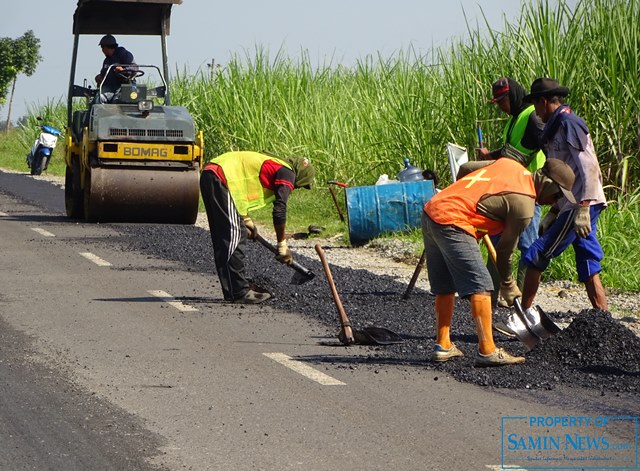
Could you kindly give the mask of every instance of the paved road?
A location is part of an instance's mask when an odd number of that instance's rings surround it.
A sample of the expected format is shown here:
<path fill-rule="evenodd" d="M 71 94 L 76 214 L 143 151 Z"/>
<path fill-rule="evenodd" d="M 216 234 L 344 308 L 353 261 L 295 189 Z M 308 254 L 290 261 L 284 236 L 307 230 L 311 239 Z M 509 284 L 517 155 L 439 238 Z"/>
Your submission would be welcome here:
<path fill-rule="evenodd" d="M 552 400 L 522 393 L 518 397 L 460 383 L 418 367 L 346 365 L 333 360 L 365 353 L 360 347 L 332 348 L 317 344 L 327 328 L 271 307 L 233 306 L 215 302 L 221 289 L 210 275 L 187 270 L 173 262 L 121 250 L 119 225 L 75 223 L 63 217 L 62 190 L 24 176 L 0 174 L 0 252 L 3 260 L 0 275 L 0 378 L 0 469 L 126 469 L 261 470 L 467 470 L 500 469 L 502 417 L 583 414 Z M 199 309 L 199 303 L 216 304 L 214 309 Z M 43 197 L 47 203 L 41 207 L 33 203 Z"/>

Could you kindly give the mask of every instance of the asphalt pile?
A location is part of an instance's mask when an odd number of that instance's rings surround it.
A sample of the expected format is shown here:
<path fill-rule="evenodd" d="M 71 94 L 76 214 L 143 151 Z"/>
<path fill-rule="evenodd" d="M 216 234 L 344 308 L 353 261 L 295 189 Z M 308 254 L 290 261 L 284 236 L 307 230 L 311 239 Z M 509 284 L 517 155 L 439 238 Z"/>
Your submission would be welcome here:
<path fill-rule="evenodd" d="M 326 327 L 326 338 L 319 341 L 327 346 L 327 361 L 339 361 L 345 365 L 401 365 L 437 370 L 450 375 L 460 381 L 499 388 L 534 389 L 552 389 L 561 386 L 640 394 L 640 339 L 607 313 L 593 310 L 581 311 L 566 329 L 540 344 L 530 352 L 518 340 L 495 333 L 496 344 L 513 354 L 524 355 L 528 359 L 523 365 L 495 368 L 481 368 L 473 366 L 477 348 L 477 337 L 468 302 L 457 298 L 452 328 L 452 340 L 465 353 L 464 357 L 439 364 L 430 361 L 435 338 L 434 298 L 427 292 L 416 288 L 408 300 L 401 299 L 407 286 L 390 277 L 377 275 L 365 270 L 357 270 L 331 265 L 332 258 L 340 255 L 327 246 L 325 250 L 341 300 L 355 329 L 371 326 L 387 328 L 401 335 L 406 341 L 401 344 L 371 347 L 358 346 L 341 347 L 336 337 L 339 330 L 338 316 L 320 261 L 302 256 L 296 256 L 296 261 L 313 271 L 317 276 L 311 281 L 299 286 L 288 284 L 294 271 L 275 261 L 273 255 L 257 243 L 249 242 L 246 253 L 247 273 L 254 283 L 271 291 L 275 296 L 265 304 L 273 308 L 290 311 L 317 321 Z M 149 255 L 182 262 L 187 270 L 201 272 L 216 278 L 209 232 L 194 226 L 120 225 L 113 227 L 124 236 L 119 240 L 126 250 L 136 250 Z M 211 315 L 215 315 L 216 303 L 198 305 L 201 310 L 211 309 Z M 549 312 L 551 319 L 567 318 L 570 314 Z M 498 310 L 495 318 L 503 320 L 509 311 Z M 203 297 L 222 297 L 221 292 L 208 292 Z M 353 348 L 358 350 L 359 355 L 349 355 Z"/>

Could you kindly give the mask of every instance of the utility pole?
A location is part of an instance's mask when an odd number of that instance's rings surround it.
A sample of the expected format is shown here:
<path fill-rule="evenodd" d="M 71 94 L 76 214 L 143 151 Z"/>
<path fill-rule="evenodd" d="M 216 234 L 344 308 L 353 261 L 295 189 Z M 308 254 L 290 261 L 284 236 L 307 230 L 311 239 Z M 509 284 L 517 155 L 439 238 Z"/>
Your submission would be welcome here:
<path fill-rule="evenodd" d="M 212 80 L 214 76 L 215 64 L 215 60 L 216 59 L 212 58 L 210 63 L 207 63 L 207 65 L 210 69 L 210 76 Z"/>

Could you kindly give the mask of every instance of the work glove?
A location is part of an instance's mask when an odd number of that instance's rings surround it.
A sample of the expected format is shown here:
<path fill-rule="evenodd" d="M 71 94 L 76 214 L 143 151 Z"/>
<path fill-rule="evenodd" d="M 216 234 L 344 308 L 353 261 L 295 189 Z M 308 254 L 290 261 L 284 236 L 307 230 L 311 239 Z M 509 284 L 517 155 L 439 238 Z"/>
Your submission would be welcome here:
<path fill-rule="evenodd" d="M 286 241 L 282 241 L 277 243 L 278 255 L 275 257 L 278 262 L 288 265 L 291 265 L 293 262 L 293 256 L 287 245 Z"/>
<path fill-rule="evenodd" d="M 577 211 L 574 221 L 574 226 L 575 232 L 578 237 L 584 238 L 588 237 L 591 230 L 590 210 L 589 206 L 581 206 Z"/>
<path fill-rule="evenodd" d="M 542 220 L 539 225 L 538 232 L 538 236 L 542 236 L 549 228 L 557 218 L 557 214 L 552 211 L 549 211 Z"/>
<path fill-rule="evenodd" d="M 522 296 L 520 289 L 519 289 L 515 280 L 513 278 L 508 282 L 501 282 L 500 293 L 501 297 L 505 300 L 508 306 L 513 306 L 515 298 Z"/>
<path fill-rule="evenodd" d="M 475 148 L 476 159 L 479 160 L 488 160 L 492 159 L 491 152 L 485 147 Z"/>
<path fill-rule="evenodd" d="M 246 227 L 248 231 L 248 239 L 253 240 L 257 237 L 258 233 L 257 227 L 255 225 L 252 219 L 248 216 L 243 216 L 243 220 Z"/>

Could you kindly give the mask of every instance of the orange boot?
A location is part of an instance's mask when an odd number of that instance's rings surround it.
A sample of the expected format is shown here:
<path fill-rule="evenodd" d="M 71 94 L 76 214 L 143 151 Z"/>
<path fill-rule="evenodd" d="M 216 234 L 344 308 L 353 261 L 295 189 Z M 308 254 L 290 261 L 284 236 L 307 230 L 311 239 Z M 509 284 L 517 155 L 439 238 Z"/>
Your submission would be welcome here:
<path fill-rule="evenodd" d="M 436 343 L 432 357 L 433 361 L 440 362 L 446 361 L 454 357 L 463 356 L 463 354 L 456 346 L 451 343 L 450 336 L 450 327 L 452 319 L 455 298 L 454 293 L 440 295 L 436 295 L 435 304 L 437 334 Z"/>
<path fill-rule="evenodd" d="M 479 343 L 479 353 L 476 362 L 476 366 L 500 366 L 521 363 L 525 361 L 525 357 L 516 357 L 511 355 L 501 348 L 496 348 L 493 338 L 492 331 L 492 318 L 491 297 L 489 293 L 482 293 L 480 294 L 475 294 L 470 297 L 472 315 L 476 324 L 477 332 Z"/>
<path fill-rule="evenodd" d="M 473 294 L 470 298 L 471 310 L 472 316 L 476 324 L 479 346 L 479 352 L 486 355 L 491 353 L 496 349 L 492 332 L 492 317 L 491 296 L 487 293 L 481 294 Z"/>

